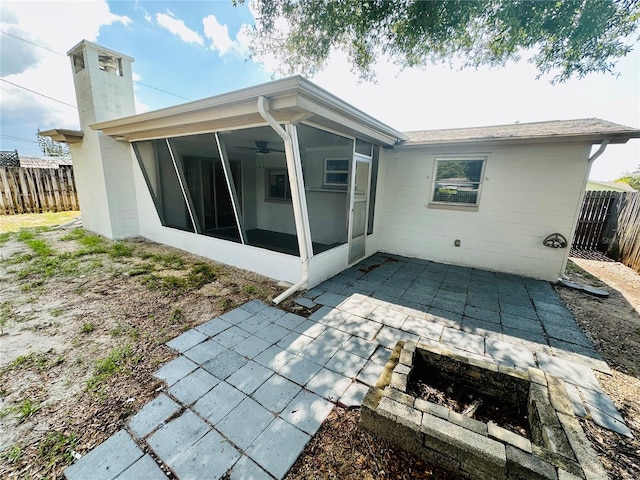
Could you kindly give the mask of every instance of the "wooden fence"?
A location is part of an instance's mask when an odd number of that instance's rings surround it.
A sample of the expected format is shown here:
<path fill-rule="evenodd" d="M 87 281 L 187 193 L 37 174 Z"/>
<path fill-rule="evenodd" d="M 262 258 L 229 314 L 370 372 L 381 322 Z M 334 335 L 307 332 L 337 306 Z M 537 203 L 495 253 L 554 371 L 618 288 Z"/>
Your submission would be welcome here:
<path fill-rule="evenodd" d="M 572 248 L 579 250 L 596 250 L 606 254 L 610 258 L 620 262 L 640 272 L 640 192 L 608 192 L 591 191 L 586 192 L 575 234 L 573 239 Z"/>
<path fill-rule="evenodd" d="M 28 213 L 42 213 L 48 211 L 53 212 L 73 210 L 79 210 L 79 205 L 72 166 L 61 165 L 57 168 L 29 168 L 0 166 L 0 215 Z"/>

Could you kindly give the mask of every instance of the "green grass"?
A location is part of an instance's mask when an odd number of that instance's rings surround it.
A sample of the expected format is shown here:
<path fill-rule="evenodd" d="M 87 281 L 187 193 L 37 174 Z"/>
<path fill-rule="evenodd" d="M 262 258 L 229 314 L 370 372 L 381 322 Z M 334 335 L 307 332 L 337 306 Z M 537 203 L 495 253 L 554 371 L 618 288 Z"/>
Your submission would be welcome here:
<path fill-rule="evenodd" d="M 43 407 L 37 402 L 35 402 L 28 398 L 24 398 L 21 402 L 14 406 L 5 408 L 0 411 L 0 418 L 4 418 L 13 414 L 18 423 L 21 423 L 33 415 Z"/>
<path fill-rule="evenodd" d="M 14 308 L 13 304 L 9 301 L 4 301 L 0 306 L 0 329 L 5 327 L 6 324 L 13 318 L 14 314 Z"/>
<path fill-rule="evenodd" d="M 117 242 L 112 245 L 111 250 L 109 254 L 112 258 L 127 257 L 132 257 L 134 249 L 132 246 L 127 244 L 123 242 Z"/>
<path fill-rule="evenodd" d="M 12 236 L 11 232 L 2 232 L 4 233 L 0 233 L 0 245 L 2 245 L 6 243 L 10 240 Z"/>
<path fill-rule="evenodd" d="M 170 314 L 170 322 L 173 324 L 181 323 L 184 319 L 184 314 L 182 309 L 178 307 L 175 307 Z"/>
<path fill-rule="evenodd" d="M 17 463 L 22 457 L 24 453 L 23 448 L 18 445 L 13 445 L 12 447 L 0 453 L 0 458 L 10 464 L 13 463 Z"/>
<path fill-rule="evenodd" d="M 87 382 L 86 389 L 91 392 L 99 393 L 102 386 L 107 380 L 116 375 L 129 369 L 129 367 L 138 363 L 142 356 L 134 355 L 130 344 L 123 346 L 114 348 L 106 357 L 101 358 L 96 361 L 93 376 Z"/>
<path fill-rule="evenodd" d="M 60 355 L 55 356 L 55 352 L 51 351 L 52 352 L 40 353 L 33 352 L 27 355 L 18 356 L 15 360 L 4 367 L 0 371 L 0 376 L 4 374 L 5 372 L 16 369 L 28 369 L 32 368 L 38 371 L 44 371 L 56 366 L 64 362 L 64 358 Z"/>
<path fill-rule="evenodd" d="M 12 232 L 16 232 L 22 229 L 37 227 L 49 227 L 63 224 L 71 221 L 80 216 L 80 211 L 67 211 L 63 212 L 47 212 L 40 214 L 29 214 L 7 215 L 0 216 L 0 233 Z"/>
<path fill-rule="evenodd" d="M 248 295 L 256 293 L 256 288 L 252 285 L 245 285 L 242 289 L 243 292 Z"/>
<path fill-rule="evenodd" d="M 93 322 L 84 322 L 81 328 L 81 332 L 87 334 L 92 332 L 95 330 L 95 326 Z"/>
<path fill-rule="evenodd" d="M 77 447 L 78 441 L 75 433 L 65 434 L 57 432 L 52 432 L 47 435 L 40 441 L 37 456 L 44 460 L 48 468 L 56 463 L 68 464 L 72 463 L 73 459 L 72 451 Z"/>

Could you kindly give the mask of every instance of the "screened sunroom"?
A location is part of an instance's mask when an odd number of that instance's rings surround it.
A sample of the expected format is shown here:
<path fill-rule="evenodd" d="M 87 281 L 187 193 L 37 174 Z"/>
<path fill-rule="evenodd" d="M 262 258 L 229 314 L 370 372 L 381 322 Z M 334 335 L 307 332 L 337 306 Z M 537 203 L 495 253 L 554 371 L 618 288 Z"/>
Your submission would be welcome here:
<path fill-rule="evenodd" d="M 367 248 L 367 238 L 375 232 L 375 199 L 380 148 L 393 145 L 405 137 L 300 77 L 293 77 L 249 89 L 163 110 L 92 125 L 112 137 L 130 142 L 135 158 L 136 195 L 142 236 L 275 278 L 310 287 L 374 252 Z"/>

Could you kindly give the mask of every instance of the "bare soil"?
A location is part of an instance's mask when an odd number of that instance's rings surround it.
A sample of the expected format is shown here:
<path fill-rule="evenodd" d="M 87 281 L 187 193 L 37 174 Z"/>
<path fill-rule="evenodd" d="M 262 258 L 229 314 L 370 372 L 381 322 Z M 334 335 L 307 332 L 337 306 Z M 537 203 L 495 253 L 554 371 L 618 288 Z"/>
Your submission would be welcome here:
<path fill-rule="evenodd" d="M 268 279 L 144 240 L 111 243 L 78 230 L 25 230 L 0 237 L 0 478 L 25 479 L 63 479 L 62 471 L 78 455 L 83 455 L 121 428 L 164 385 L 152 376 L 160 365 L 176 356 L 164 343 L 173 337 L 255 297 L 268 301 L 284 290 Z M 610 263 L 602 272 L 589 264 L 583 267 L 604 279 L 612 297 L 603 300 L 565 289 L 557 289 L 614 370 L 613 376 L 599 375 L 603 387 L 611 395 L 638 440 L 640 433 L 639 327 L 637 275 Z M 452 476 L 357 429 L 359 410 L 335 408 L 286 477 L 290 479 L 444 479 Z M 614 478 L 638 478 L 640 444 L 587 423 L 590 437 Z M 577 268 L 570 275 L 577 281 L 587 274 Z"/>

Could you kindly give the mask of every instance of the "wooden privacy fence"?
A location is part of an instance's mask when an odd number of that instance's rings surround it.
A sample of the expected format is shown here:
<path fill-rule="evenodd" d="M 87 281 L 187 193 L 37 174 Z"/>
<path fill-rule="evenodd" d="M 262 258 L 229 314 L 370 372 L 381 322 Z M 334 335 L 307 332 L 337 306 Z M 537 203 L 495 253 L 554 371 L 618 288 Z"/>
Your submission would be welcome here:
<path fill-rule="evenodd" d="M 79 206 L 72 166 L 62 165 L 57 168 L 36 168 L 8 167 L 0 166 L 0 214 L 42 213 L 48 211 L 55 212 L 73 210 L 79 210 Z"/>
<path fill-rule="evenodd" d="M 604 253 L 609 257 L 626 265 L 640 272 L 640 192 L 611 192 L 587 191 L 585 196 L 575 234 L 573 239 L 572 248 L 580 250 L 597 250 Z"/>

